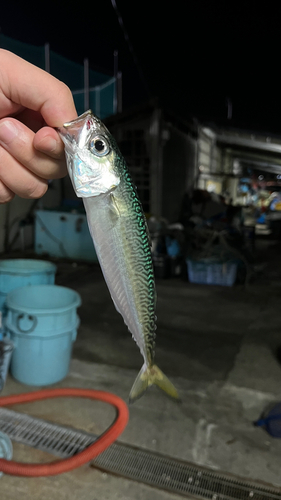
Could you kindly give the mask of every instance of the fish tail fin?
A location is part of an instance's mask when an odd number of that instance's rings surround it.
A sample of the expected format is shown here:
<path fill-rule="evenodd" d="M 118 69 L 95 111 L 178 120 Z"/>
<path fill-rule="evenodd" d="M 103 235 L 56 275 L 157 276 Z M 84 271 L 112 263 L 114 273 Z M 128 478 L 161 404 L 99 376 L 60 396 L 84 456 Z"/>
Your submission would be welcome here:
<path fill-rule="evenodd" d="M 145 363 L 141 369 L 134 383 L 129 396 L 129 402 L 132 403 L 136 400 L 141 397 L 148 387 L 152 385 L 156 385 L 166 393 L 166 394 L 175 399 L 180 400 L 178 393 L 175 387 L 159 368 L 155 364 L 149 367 Z"/>

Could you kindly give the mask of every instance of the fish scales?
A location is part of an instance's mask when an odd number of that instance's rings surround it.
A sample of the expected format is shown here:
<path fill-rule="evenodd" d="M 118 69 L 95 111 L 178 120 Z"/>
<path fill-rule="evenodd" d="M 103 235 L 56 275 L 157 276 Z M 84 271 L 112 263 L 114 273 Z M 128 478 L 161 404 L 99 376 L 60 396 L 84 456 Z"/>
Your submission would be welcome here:
<path fill-rule="evenodd" d="M 124 160 L 113 137 L 102 123 L 90 110 L 74 120 L 63 125 L 58 131 L 64 143 L 68 170 L 76 194 L 83 198 L 89 227 L 103 274 L 117 311 L 123 316 L 124 321 L 136 342 L 144 359 L 144 363 L 131 390 L 129 398 L 131 402 L 139 398 L 150 385 L 155 384 L 171 396 L 178 399 L 178 393 L 173 385 L 154 362 L 156 318 L 155 314 L 156 296 L 152 257 L 147 226 L 141 203 Z"/>

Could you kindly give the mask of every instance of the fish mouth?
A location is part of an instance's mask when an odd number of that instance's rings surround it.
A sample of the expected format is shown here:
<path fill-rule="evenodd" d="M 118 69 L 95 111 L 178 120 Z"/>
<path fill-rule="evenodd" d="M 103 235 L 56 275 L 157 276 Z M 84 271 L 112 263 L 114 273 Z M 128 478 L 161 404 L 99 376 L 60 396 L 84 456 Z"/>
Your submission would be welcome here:
<path fill-rule="evenodd" d="M 57 127 L 56 129 L 65 145 L 68 149 L 73 150 L 82 143 L 85 143 L 87 137 L 95 127 L 96 128 L 100 127 L 101 122 L 92 112 L 90 109 L 77 118 L 71 121 L 67 122 L 61 127 Z"/>
<path fill-rule="evenodd" d="M 56 130 L 58 133 L 65 146 L 69 149 L 73 150 L 73 143 L 76 143 L 75 138 L 70 134 L 69 133 L 67 129 L 63 127 L 57 127 Z"/>
<path fill-rule="evenodd" d="M 57 127 L 56 129 L 60 136 L 67 149 L 73 152 L 74 152 L 74 148 L 78 146 L 81 133 L 81 126 L 77 128 L 70 125 L 71 122 L 65 124 L 61 127 Z M 71 130 L 68 128 L 71 126 Z"/>

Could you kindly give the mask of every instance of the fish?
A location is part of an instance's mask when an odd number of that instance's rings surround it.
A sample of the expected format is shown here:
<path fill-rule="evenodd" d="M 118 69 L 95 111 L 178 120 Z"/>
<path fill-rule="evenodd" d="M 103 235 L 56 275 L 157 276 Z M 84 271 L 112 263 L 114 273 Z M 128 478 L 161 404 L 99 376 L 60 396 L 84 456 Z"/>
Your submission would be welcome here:
<path fill-rule="evenodd" d="M 124 159 L 114 138 L 100 119 L 90 109 L 77 118 L 56 129 L 64 144 L 68 172 L 77 196 L 83 199 L 89 228 L 103 275 L 116 309 L 121 315 L 139 348 L 144 360 L 143 365 L 133 385 L 129 395 L 129 403 L 133 402 L 143 395 L 147 388 L 154 384 L 163 390 L 171 397 L 179 401 L 179 395 L 175 387 L 154 362 L 155 355 L 156 319 L 156 292 L 150 238 L 145 216 L 138 194 Z"/>

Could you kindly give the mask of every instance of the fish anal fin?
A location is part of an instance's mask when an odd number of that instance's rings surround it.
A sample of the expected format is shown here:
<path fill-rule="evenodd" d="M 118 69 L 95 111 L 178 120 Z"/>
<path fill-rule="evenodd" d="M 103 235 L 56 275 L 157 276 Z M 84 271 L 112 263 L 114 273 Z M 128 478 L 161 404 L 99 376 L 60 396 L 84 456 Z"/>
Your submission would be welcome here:
<path fill-rule="evenodd" d="M 129 396 L 129 402 L 132 403 L 136 400 L 141 397 L 148 387 L 152 385 L 156 385 L 166 393 L 170 397 L 179 401 L 180 399 L 177 391 L 175 387 L 161 370 L 155 364 L 149 367 L 144 364 L 141 369 L 134 383 Z"/>

